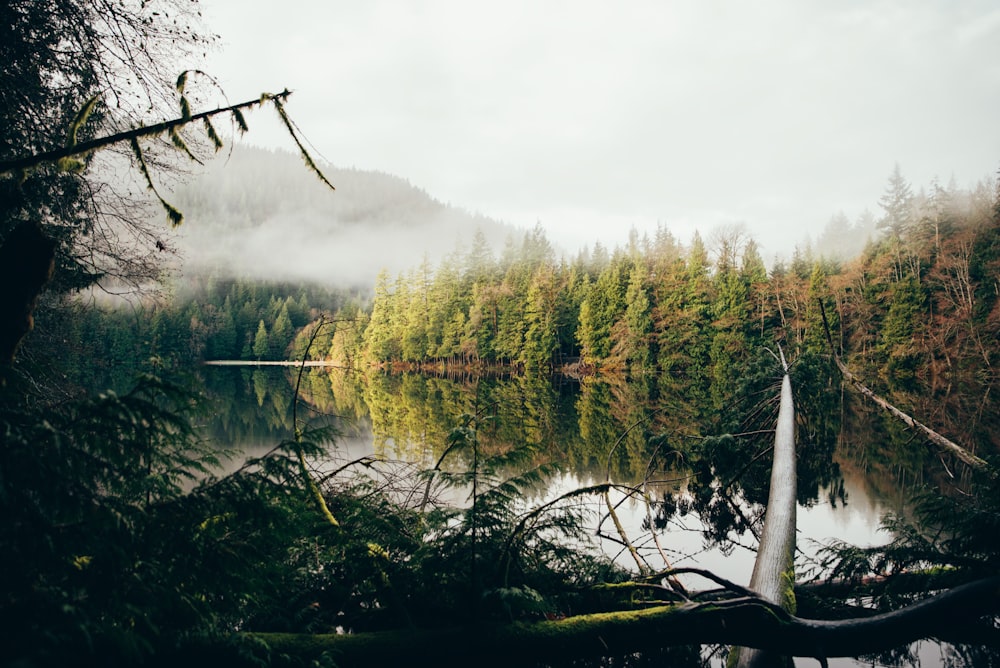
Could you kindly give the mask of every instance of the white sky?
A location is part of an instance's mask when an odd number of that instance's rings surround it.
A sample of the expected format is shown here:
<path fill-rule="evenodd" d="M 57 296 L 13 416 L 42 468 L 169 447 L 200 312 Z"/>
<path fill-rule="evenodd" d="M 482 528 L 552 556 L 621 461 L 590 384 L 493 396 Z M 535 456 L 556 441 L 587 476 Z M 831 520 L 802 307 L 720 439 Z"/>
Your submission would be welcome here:
<path fill-rule="evenodd" d="M 597 2 L 430 0 L 284 0 L 280 1 L 202 0 L 206 23 L 222 40 L 206 67 L 234 102 L 287 88 L 295 91 L 286 108 L 320 155 L 336 165 L 379 170 L 402 176 L 438 199 L 524 227 L 541 222 L 552 241 L 571 250 L 586 242 L 623 243 L 631 226 L 647 231 L 661 221 L 685 242 L 696 225 L 704 233 L 721 224 L 745 221 L 769 257 L 814 234 L 840 209 L 853 220 L 867 207 L 873 210 L 896 161 L 916 190 L 936 177 L 965 187 L 995 175 L 1000 162 L 1000 4 L 993 0 L 938 1 L 696 0 Z M 249 143 L 293 148 L 266 111 L 250 115 Z"/>

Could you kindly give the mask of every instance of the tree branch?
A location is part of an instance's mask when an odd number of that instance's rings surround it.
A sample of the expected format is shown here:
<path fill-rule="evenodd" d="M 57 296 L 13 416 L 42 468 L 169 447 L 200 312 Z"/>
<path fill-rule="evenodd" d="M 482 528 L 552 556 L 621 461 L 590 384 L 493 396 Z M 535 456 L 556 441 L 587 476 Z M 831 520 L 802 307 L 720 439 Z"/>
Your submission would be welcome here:
<path fill-rule="evenodd" d="M 69 157 L 85 155 L 115 144 L 158 135 L 194 122 L 205 120 L 220 114 L 232 113 L 239 118 L 239 111 L 261 105 L 269 101 L 279 103 L 292 94 L 286 89 L 282 93 L 275 94 L 263 93 L 260 98 L 225 107 L 199 113 L 192 116 L 182 115 L 181 117 L 72 145 L 50 151 L 5 161 L 0 161 L 0 174 L 7 175 L 31 169 L 45 163 L 56 163 Z"/>
<path fill-rule="evenodd" d="M 823 302 L 819 300 L 820 311 L 829 346 L 835 363 L 845 379 L 864 395 L 908 426 L 923 432 L 928 439 L 943 450 L 952 454 L 971 467 L 983 470 L 990 470 L 987 462 L 908 415 L 877 394 L 866 386 L 852 374 L 836 352 L 832 340 Z"/>
<path fill-rule="evenodd" d="M 673 646 L 704 644 L 728 644 L 767 650 L 784 655 L 811 657 L 857 656 L 886 650 L 920 639 L 967 627 L 975 619 L 1000 611 L 1000 575 L 963 585 L 902 609 L 865 618 L 833 621 L 803 619 L 788 614 L 764 600 L 742 598 L 719 603 L 689 603 L 656 607 L 643 610 L 581 615 L 553 621 L 370 633 L 313 635 L 260 633 L 251 636 L 267 644 L 271 652 L 313 659 L 330 652 L 342 666 L 399 665 L 411 662 L 414 656 L 429 657 L 439 666 L 479 665 L 514 665 L 529 657 L 534 661 L 618 655 Z"/>

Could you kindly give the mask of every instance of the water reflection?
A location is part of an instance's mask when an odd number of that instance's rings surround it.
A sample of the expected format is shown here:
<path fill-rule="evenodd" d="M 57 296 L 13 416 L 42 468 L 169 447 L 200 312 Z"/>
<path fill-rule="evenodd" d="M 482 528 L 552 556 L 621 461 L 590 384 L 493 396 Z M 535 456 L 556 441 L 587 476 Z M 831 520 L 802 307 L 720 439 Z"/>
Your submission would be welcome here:
<path fill-rule="evenodd" d="M 625 530 L 655 569 L 667 558 L 673 566 L 699 566 L 740 584 L 749 583 L 756 541 L 750 529 L 762 513 L 768 485 L 769 448 L 777 395 L 765 374 L 739 394 L 743 400 L 704 420 L 661 380 L 588 380 L 581 382 L 533 376 L 442 376 L 411 374 L 361 374 L 332 369 L 299 370 L 295 368 L 204 368 L 203 379 L 217 409 L 205 426 L 205 433 L 217 442 L 232 445 L 249 454 L 260 454 L 294 433 L 295 420 L 315 426 L 333 426 L 339 434 L 334 447 L 341 460 L 370 455 L 431 467 L 445 451 L 449 433 L 470 416 L 476 416 L 478 442 L 483 453 L 502 453 L 517 448 L 532 448 L 534 463 L 558 463 L 561 473 L 536 492 L 538 504 L 573 489 L 605 480 L 645 490 L 655 503 L 652 509 L 619 491 L 616 496 Z M 932 451 L 914 446 L 912 436 L 853 396 L 831 390 L 828 377 L 804 368 L 797 379 L 799 458 L 798 573 L 809 573 L 817 545 L 833 537 L 859 545 L 883 544 L 891 538 L 879 531 L 879 519 L 887 511 L 902 512 L 908 491 L 941 475 Z M 615 539 L 600 498 L 590 499 L 597 528 L 609 537 L 603 547 L 626 565 L 634 565 Z M 955 424 L 960 396 L 950 392 L 936 398 L 944 401 L 949 424 Z M 929 656 L 923 665 L 936 665 L 939 645 L 924 643 L 910 649 Z M 992 428 L 982 419 L 972 423 L 972 438 L 988 438 Z M 830 665 L 865 665 L 850 661 L 831 661 Z M 653 543 L 651 528 L 658 531 L 659 547 Z M 299 384 L 299 402 L 293 402 L 295 384 Z M 459 457 L 449 465 L 465 466 Z"/>
<path fill-rule="evenodd" d="M 546 493 L 573 485 L 581 486 L 606 481 L 644 488 L 659 504 L 652 525 L 670 531 L 686 546 L 673 548 L 679 554 L 704 554 L 702 541 L 725 547 L 728 561 L 749 550 L 736 549 L 740 542 L 754 543 L 747 530 L 760 513 L 767 494 L 768 421 L 773 413 L 764 392 L 757 393 L 755 418 L 735 425 L 745 433 L 719 438 L 709 430 L 721 428 L 717 421 L 700 425 L 686 412 L 682 418 L 668 409 L 662 395 L 653 399 L 653 384 L 593 381 L 578 383 L 533 376 L 486 376 L 453 378 L 415 374 L 357 374 L 335 369 L 306 369 L 299 380 L 298 369 L 277 367 L 205 368 L 202 377 L 217 409 L 204 427 L 206 435 L 219 443 L 232 444 L 248 454 L 259 454 L 294 433 L 293 417 L 312 426 L 333 426 L 338 434 L 335 446 L 343 458 L 372 454 L 387 459 L 419 463 L 435 461 L 445 450 L 448 435 L 467 416 L 478 416 L 478 437 L 483 451 L 497 453 L 528 446 L 537 450 L 536 460 L 558 463 L 564 477 L 552 483 Z M 884 463 L 874 461 L 871 453 L 858 457 L 856 440 L 817 427 L 818 417 L 804 417 L 798 431 L 804 435 L 800 466 L 801 543 L 835 537 L 863 544 L 885 541 L 877 532 L 879 516 L 887 509 L 900 509 L 900 495 L 887 488 Z M 648 530 L 645 508 L 634 513 L 637 533 Z M 301 401 L 294 405 L 292 399 L 297 382 Z"/>

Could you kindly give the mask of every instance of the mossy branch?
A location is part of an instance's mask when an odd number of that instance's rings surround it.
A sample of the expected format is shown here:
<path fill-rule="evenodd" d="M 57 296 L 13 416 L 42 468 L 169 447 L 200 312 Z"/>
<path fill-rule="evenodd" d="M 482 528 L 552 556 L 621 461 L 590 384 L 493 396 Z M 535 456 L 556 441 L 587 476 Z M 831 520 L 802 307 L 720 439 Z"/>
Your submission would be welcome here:
<path fill-rule="evenodd" d="M 253 634 L 254 638 L 264 641 L 273 653 L 308 659 L 327 653 L 335 655 L 339 666 L 401 665 L 412 661 L 413 656 L 429 657 L 437 666 L 503 666 L 523 663 L 524 656 L 540 662 L 627 654 L 680 645 L 725 644 L 757 648 L 785 655 L 822 658 L 877 653 L 921 639 L 968 627 L 973 621 L 1000 611 L 1000 577 L 993 577 L 957 587 L 908 607 L 868 617 L 829 621 L 806 619 L 789 614 L 776 605 L 756 598 L 741 598 L 715 603 L 692 603 L 659 606 L 647 609 L 573 616 L 562 620 L 431 629 L 413 629 L 373 633 L 313 635 L 301 634 Z"/>
<path fill-rule="evenodd" d="M 260 98 L 195 114 L 187 119 L 182 117 L 102 137 L 53 150 L 0 162 L 0 175 L 15 174 L 46 164 L 57 164 L 61 159 L 77 156 L 83 156 L 123 142 L 154 137 L 194 122 L 228 113 L 233 113 L 259 106 L 269 101 L 278 102 L 287 98 L 292 93 L 287 90 L 277 95 L 265 94 Z M 242 125 L 237 118 L 237 125 L 245 126 L 245 121 Z M 324 176 L 324 183 L 330 184 Z"/>
<path fill-rule="evenodd" d="M 100 97 L 96 95 L 88 100 L 78 112 L 70 126 L 67 139 L 67 147 L 74 147 L 78 142 L 78 137 L 79 131 L 86 122 L 93 111 Z"/>
<path fill-rule="evenodd" d="M 643 560 L 623 527 L 612 503 L 609 494 L 611 474 L 611 463 L 613 454 L 624 441 L 625 437 L 634 429 L 646 422 L 649 418 L 645 417 L 636 421 L 622 432 L 608 453 L 606 460 L 606 480 L 609 484 L 602 493 L 608 513 L 612 520 L 620 539 L 635 562 L 640 574 L 647 574 L 650 570 L 649 566 Z"/>
<path fill-rule="evenodd" d="M 157 198 L 165 210 L 172 226 L 176 227 L 183 222 L 183 216 L 180 211 L 165 200 L 160 194 L 156 188 L 145 160 L 143 152 L 137 138 L 131 138 L 130 143 L 133 154 L 137 162 L 140 172 L 144 178 L 148 188 Z"/>
<path fill-rule="evenodd" d="M 302 157 L 305 163 L 310 170 L 314 172 L 317 177 L 331 189 L 335 189 L 315 163 L 310 154 L 306 149 L 299 138 L 294 125 L 284 109 L 282 102 L 283 98 L 279 96 L 267 96 L 267 97 L 273 104 L 287 130 L 299 149 Z M 262 96 L 262 102 L 266 97 Z"/>
<path fill-rule="evenodd" d="M 320 321 L 314 329 L 307 344 L 299 367 L 294 390 L 292 409 L 292 421 L 294 432 L 294 440 L 301 473 L 306 484 L 322 516 L 332 527 L 340 527 L 339 522 L 331 512 L 319 487 L 313 478 L 306 463 L 302 447 L 302 431 L 299 426 L 297 409 L 298 405 L 302 378 L 309 353 L 320 331 L 326 323 L 325 316 L 321 316 Z"/>
<path fill-rule="evenodd" d="M 256 99 L 192 115 L 188 101 L 183 92 L 189 72 L 185 71 L 178 77 L 177 88 L 180 95 L 181 117 L 80 143 L 76 141 L 79 130 L 91 113 L 98 98 L 91 98 L 78 113 L 70 128 L 67 145 L 59 149 L 0 162 L 0 175 L 14 175 L 23 180 L 28 171 L 44 164 L 54 164 L 64 171 L 81 172 L 85 167 L 84 158 L 100 150 L 119 143 L 129 142 L 144 179 L 165 210 L 172 226 L 176 227 L 183 222 L 183 214 L 160 195 L 155 186 L 139 143 L 140 139 L 155 137 L 167 133 L 172 144 L 190 158 L 200 163 L 189 149 L 179 133 L 179 129 L 193 122 L 201 121 L 216 151 L 224 146 L 210 119 L 218 115 L 230 113 L 241 135 L 249 129 L 241 111 L 268 103 L 274 105 L 310 170 L 332 190 L 335 188 L 315 163 L 301 142 L 283 106 L 283 101 L 292 94 L 287 89 L 278 94 L 265 93 Z"/>

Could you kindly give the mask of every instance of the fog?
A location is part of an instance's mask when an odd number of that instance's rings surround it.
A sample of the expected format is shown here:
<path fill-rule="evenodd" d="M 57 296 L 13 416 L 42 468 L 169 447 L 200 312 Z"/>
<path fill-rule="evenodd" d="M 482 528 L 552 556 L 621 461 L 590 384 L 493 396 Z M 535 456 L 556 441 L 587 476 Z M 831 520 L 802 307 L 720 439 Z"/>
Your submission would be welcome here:
<path fill-rule="evenodd" d="M 768 0 L 752 3 L 641 0 L 623 5 L 593 2 L 479 3 L 439 0 L 416 3 L 289 0 L 248 6 L 235 0 L 206 2 L 206 21 L 222 40 L 205 66 L 235 101 L 288 87 L 295 91 L 286 108 L 317 152 L 332 163 L 392 173 L 412 181 L 440 200 L 525 229 L 541 222 L 553 242 L 570 249 L 598 240 L 610 247 L 624 242 L 632 226 L 642 232 L 663 223 L 681 240 L 719 225 L 745 222 L 769 259 L 818 231 L 839 210 L 853 221 L 867 208 L 878 214 L 877 201 L 896 162 L 916 189 L 937 179 L 967 188 L 995 172 L 1000 160 L 1000 10 L 992 0 L 895 2 L 860 0 L 832 3 Z M 250 141 L 268 146 L 293 146 L 269 109 L 249 115 Z"/>
<path fill-rule="evenodd" d="M 339 168 L 321 163 L 323 173 L 337 188 L 332 192 L 306 167 L 298 154 L 240 146 L 191 177 L 171 194 L 172 201 L 185 215 L 185 223 L 177 229 L 176 242 L 180 273 L 247 276 L 275 280 L 312 281 L 343 286 L 372 287 L 379 272 L 386 269 L 392 276 L 413 269 L 425 259 L 434 267 L 449 254 L 468 251 L 478 230 L 496 254 L 509 237 L 520 241 L 520 230 L 442 203 L 401 178 L 379 172 Z"/>

